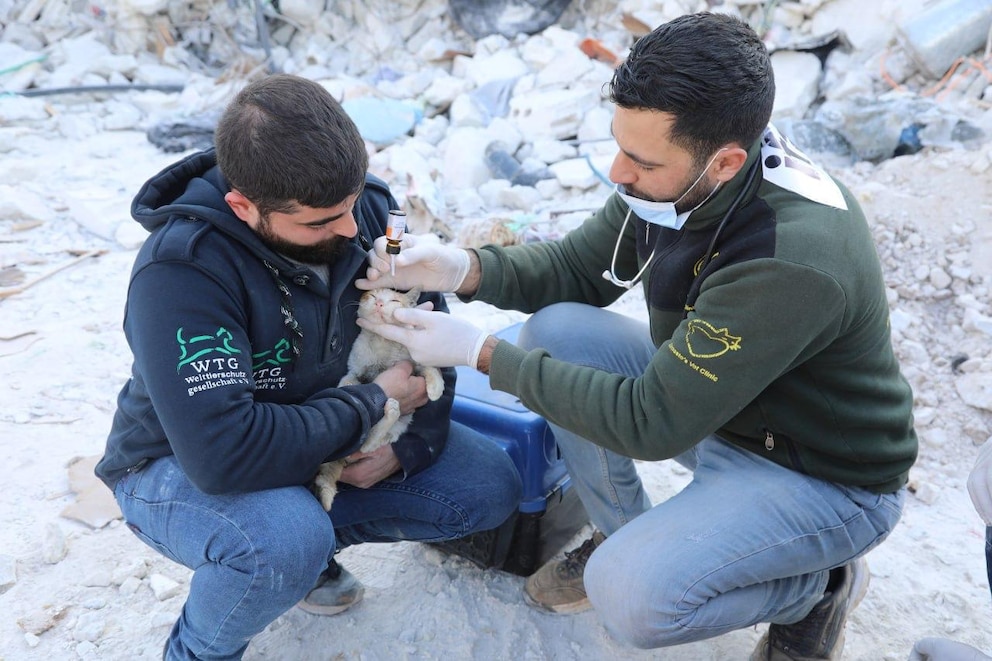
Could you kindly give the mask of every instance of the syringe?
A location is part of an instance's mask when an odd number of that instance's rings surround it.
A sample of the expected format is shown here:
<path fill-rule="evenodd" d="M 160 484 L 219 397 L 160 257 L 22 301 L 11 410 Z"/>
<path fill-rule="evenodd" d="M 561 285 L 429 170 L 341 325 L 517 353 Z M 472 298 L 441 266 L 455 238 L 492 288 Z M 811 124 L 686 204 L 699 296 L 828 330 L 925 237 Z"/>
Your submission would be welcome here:
<path fill-rule="evenodd" d="M 397 209 L 390 209 L 386 231 L 386 251 L 390 256 L 390 271 L 391 275 L 395 276 L 395 256 L 400 253 L 402 237 L 405 231 L 405 212 Z"/>

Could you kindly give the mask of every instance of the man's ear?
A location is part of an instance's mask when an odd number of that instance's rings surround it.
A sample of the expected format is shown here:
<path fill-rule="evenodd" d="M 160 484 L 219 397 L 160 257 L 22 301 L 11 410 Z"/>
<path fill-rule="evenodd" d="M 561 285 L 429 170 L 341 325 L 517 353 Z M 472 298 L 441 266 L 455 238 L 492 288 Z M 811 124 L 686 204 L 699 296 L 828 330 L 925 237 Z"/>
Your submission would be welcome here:
<path fill-rule="evenodd" d="M 237 190 L 233 189 L 225 195 L 224 199 L 237 217 L 253 228 L 258 218 L 257 206 Z"/>
<path fill-rule="evenodd" d="M 732 179 L 741 169 L 747 161 L 747 151 L 739 147 L 728 147 L 718 155 L 714 162 L 713 173 L 713 177 L 720 182 L 726 183 Z"/>

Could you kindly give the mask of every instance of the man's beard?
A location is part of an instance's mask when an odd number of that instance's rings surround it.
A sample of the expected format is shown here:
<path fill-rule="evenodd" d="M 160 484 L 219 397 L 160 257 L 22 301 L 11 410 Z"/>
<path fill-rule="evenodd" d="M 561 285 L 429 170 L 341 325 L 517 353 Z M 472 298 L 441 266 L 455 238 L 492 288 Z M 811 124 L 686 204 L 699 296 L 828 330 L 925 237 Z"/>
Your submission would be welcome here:
<path fill-rule="evenodd" d="M 302 245 L 291 242 L 274 235 L 268 217 L 263 215 L 258 226 L 257 233 L 264 244 L 276 252 L 295 261 L 308 264 L 330 264 L 336 258 L 343 253 L 350 239 L 344 236 L 334 236 L 310 245 Z"/>
<path fill-rule="evenodd" d="M 707 163 L 703 162 L 695 165 L 698 170 L 684 181 L 681 187 L 679 195 L 671 199 L 659 199 L 652 196 L 646 195 L 634 188 L 627 187 L 627 193 L 650 202 L 676 202 L 676 210 L 678 214 L 696 208 L 706 201 L 714 192 L 716 186 L 706 187 L 707 181 L 705 177 L 697 181 L 696 180 Z M 678 198 L 684 195 L 680 201 Z"/>

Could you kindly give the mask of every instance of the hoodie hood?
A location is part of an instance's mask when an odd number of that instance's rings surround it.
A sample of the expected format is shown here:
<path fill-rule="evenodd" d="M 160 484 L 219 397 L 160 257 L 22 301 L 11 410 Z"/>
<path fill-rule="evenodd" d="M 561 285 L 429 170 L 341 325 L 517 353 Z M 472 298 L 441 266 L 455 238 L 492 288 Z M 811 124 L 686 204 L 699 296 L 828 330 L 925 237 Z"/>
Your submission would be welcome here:
<path fill-rule="evenodd" d="M 215 149 L 195 153 L 165 168 L 146 182 L 135 196 L 131 206 L 131 216 L 149 232 L 164 226 L 170 219 L 178 216 L 198 219 L 204 221 L 245 246 L 261 258 L 280 264 L 282 268 L 292 271 L 299 269 L 266 246 L 252 229 L 234 214 L 224 197 L 231 187 L 217 165 Z M 360 262 L 365 251 L 371 248 L 371 240 L 383 232 L 376 229 L 375 216 L 378 196 L 362 194 L 354 211 L 359 230 L 356 243 L 356 253 Z M 382 193 L 387 205 L 377 211 L 385 214 L 387 209 L 395 207 L 386 184 L 373 175 L 366 174 L 366 192 Z M 342 259 L 343 263 L 354 260 Z"/>
<path fill-rule="evenodd" d="M 233 214 L 223 197 L 231 188 L 217 168 L 215 150 L 209 150 L 192 154 L 184 159 L 167 167 L 146 182 L 134 198 L 131 208 L 132 217 L 150 232 L 164 224 L 170 218 L 176 215 L 194 216 L 217 224 L 229 219 L 242 224 Z"/>

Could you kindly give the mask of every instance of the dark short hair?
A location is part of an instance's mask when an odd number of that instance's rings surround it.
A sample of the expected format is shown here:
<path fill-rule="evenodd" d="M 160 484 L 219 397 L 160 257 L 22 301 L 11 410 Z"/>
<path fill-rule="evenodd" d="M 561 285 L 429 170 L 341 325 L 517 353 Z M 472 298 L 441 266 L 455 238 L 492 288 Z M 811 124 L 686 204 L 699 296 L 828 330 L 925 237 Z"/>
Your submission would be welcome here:
<path fill-rule="evenodd" d="M 346 197 L 361 192 L 369 160 L 364 143 L 355 124 L 326 89 L 318 83 L 298 76 L 274 74 L 248 84 L 226 108 L 215 131 L 217 161 L 221 171 L 231 186 L 255 204 L 263 215 L 276 211 L 289 211 L 294 201 L 306 207 L 323 208 L 339 205 Z"/>
<path fill-rule="evenodd" d="M 741 20 L 727 15 L 704 12 L 679 17 L 658 27 L 635 43 L 626 60 L 615 71 L 609 86 L 610 99 L 618 106 L 628 109 L 642 109 L 666 112 L 675 116 L 670 138 L 673 142 L 693 155 L 697 161 L 704 160 L 722 146 L 734 141 L 746 149 L 761 136 L 770 121 L 775 95 L 774 77 L 767 49 L 753 29 Z"/>

